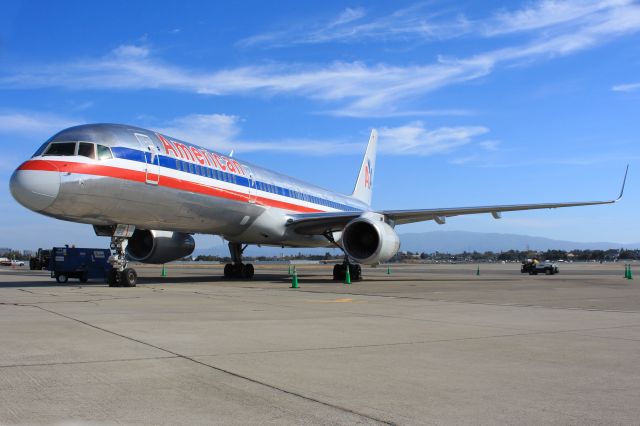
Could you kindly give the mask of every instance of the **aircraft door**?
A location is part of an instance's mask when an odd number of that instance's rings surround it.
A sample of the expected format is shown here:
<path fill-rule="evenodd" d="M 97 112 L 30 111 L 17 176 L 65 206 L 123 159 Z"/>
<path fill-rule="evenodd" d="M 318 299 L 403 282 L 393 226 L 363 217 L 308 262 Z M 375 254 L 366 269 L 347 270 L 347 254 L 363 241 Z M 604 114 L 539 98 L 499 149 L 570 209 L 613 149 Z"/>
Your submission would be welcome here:
<path fill-rule="evenodd" d="M 136 133 L 135 135 L 142 148 L 145 155 L 146 167 L 146 184 L 156 185 L 159 183 L 160 171 L 160 166 L 159 162 L 160 158 L 158 149 L 152 141 L 147 135 Z"/>
<path fill-rule="evenodd" d="M 251 169 L 247 166 L 245 165 L 242 167 L 244 167 L 248 175 L 249 188 L 248 189 L 248 202 L 251 203 L 255 203 L 256 201 L 256 189 L 255 185 L 256 185 L 253 173 Z"/>

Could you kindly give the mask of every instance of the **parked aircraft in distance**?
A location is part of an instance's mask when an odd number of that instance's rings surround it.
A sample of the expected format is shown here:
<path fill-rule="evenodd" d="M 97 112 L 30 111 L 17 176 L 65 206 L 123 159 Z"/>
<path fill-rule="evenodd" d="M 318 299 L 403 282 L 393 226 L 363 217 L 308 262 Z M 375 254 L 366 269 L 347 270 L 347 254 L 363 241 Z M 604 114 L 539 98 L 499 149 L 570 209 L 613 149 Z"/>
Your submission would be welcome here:
<path fill-rule="evenodd" d="M 134 286 L 137 278 L 136 271 L 126 265 L 129 260 L 159 264 L 185 257 L 193 252 L 195 244 L 191 234 L 198 233 L 220 235 L 228 241 L 232 262 L 224 267 L 225 278 L 253 278 L 254 266 L 242 263 L 242 253 L 248 244 L 294 247 L 339 247 L 345 254 L 345 263 L 334 266 L 334 280 L 344 276 L 348 267 L 353 280 L 361 277 L 360 264 L 374 264 L 388 260 L 399 251 L 400 241 L 394 229 L 396 225 L 429 220 L 444 224 L 447 217 L 488 212 L 497 220 L 502 212 L 615 203 L 622 197 L 626 173 L 619 196 L 616 200 L 405 210 L 373 210 L 371 201 L 376 159 L 377 132 L 372 130 L 353 193 L 349 195 L 340 194 L 284 175 L 150 130 L 119 124 L 94 124 L 72 127 L 55 134 L 13 173 L 10 182 L 11 193 L 18 202 L 29 209 L 54 218 L 93 225 L 96 235 L 111 237 L 112 268 L 108 281 L 111 286 Z"/>

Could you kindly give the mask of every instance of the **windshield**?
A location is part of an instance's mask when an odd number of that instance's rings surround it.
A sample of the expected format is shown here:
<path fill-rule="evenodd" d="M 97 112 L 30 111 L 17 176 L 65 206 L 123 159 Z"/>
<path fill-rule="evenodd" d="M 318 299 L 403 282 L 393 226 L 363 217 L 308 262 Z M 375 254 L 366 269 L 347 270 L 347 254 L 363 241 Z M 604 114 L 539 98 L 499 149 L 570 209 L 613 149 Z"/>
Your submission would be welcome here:
<path fill-rule="evenodd" d="M 78 155 L 81 156 L 87 157 L 93 159 L 95 159 L 95 152 L 94 145 L 93 143 L 85 142 L 80 142 L 79 145 L 78 151 Z"/>
<path fill-rule="evenodd" d="M 76 142 L 55 142 L 50 144 L 50 146 L 46 150 L 43 155 L 46 156 L 71 156 L 75 155 Z"/>

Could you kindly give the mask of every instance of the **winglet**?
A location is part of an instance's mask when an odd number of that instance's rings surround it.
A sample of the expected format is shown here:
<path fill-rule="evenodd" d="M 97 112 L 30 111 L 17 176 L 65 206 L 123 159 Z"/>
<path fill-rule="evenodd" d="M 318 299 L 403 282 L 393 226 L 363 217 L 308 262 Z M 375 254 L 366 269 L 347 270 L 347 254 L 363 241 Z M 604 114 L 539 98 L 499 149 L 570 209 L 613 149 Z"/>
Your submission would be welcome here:
<path fill-rule="evenodd" d="M 618 197 L 615 201 L 619 201 L 623 196 L 624 191 L 627 177 L 628 172 L 629 168 L 629 164 L 627 164 L 625 173 L 620 193 Z"/>
<path fill-rule="evenodd" d="M 353 197 L 371 206 L 372 191 L 375 165 L 376 160 L 377 138 L 377 132 L 374 128 L 371 133 L 369 141 L 362 163 L 356 184 L 352 196 Z"/>

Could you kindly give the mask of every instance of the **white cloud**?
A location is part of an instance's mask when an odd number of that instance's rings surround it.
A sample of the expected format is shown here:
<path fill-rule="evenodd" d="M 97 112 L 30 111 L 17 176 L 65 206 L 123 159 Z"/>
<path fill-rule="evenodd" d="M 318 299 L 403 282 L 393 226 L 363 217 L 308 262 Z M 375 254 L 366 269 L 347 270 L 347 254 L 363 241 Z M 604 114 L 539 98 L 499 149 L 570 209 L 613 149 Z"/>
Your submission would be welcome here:
<path fill-rule="evenodd" d="M 187 116 L 179 117 L 171 121 L 169 126 L 158 129 L 161 133 L 209 148 L 223 151 L 233 149 L 232 142 L 240 131 L 237 125 L 239 119 L 237 116 L 221 114 L 193 114 Z"/>
<path fill-rule="evenodd" d="M 500 141 L 494 140 L 488 140 L 477 143 L 480 147 L 487 151 L 495 151 L 497 150 L 499 145 L 500 145 Z"/>
<path fill-rule="evenodd" d="M 503 11 L 495 14 L 493 18 L 481 24 L 483 34 L 487 36 L 493 36 L 567 25 L 579 22 L 585 23 L 591 19 L 598 19 L 598 14 L 609 9 L 613 9 L 633 4 L 632 0 L 613 0 L 595 1 L 575 0 L 561 1 L 543 0 L 524 8 L 509 12 Z"/>
<path fill-rule="evenodd" d="M 237 116 L 221 114 L 194 114 L 173 119 L 169 126 L 157 130 L 167 135 L 219 151 L 224 153 L 233 150 L 237 153 L 260 151 L 299 153 L 310 155 L 334 155 L 336 151 L 348 154 L 361 154 L 366 138 L 349 137 L 342 139 L 305 139 L 291 138 L 276 140 L 247 140 L 241 137 L 240 120 Z M 416 121 L 400 127 L 384 127 L 379 130 L 380 151 L 392 155 L 427 155 L 444 154 L 471 143 L 474 138 L 488 132 L 487 128 L 479 126 L 442 127 L 428 130 L 421 121 Z M 486 149 L 490 141 L 479 144 Z M 497 143 L 490 146 L 495 149 Z"/>
<path fill-rule="evenodd" d="M 366 15 L 365 9 L 361 8 L 347 8 L 342 12 L 341 12 L 339 16 L 328 24 L 329 27 L 334 27 L 352 22 L 358 20 Z"/>
<path fill-rule="evenodd" d="M 554 32 L 567 32 L 573 27 L 589 25 L 600 20 L 601 15 L 633 5 L 633 0 L 566 0 L 562 1 L 548 0 L 538 0 L 518 9 L 498 11 L 486 19 L 471 19 L 454 11 L 434 11 L 433 5 L 428 3 L 418 3 L 383 16 L 372 16 L 368 19 L 363 19 L 366 14 L 363 8 L 354 9 L 348 8 L 341 12 L 337 17 L 324 22 L 293 26 L 282 30 L 260 34 L 241 40 L 239 44 L 246 47 L 255 46 L 282 47 L 303 44 L 313 44 L 335 42 L 360 42 L 374 40 L 387 41 L 391 40 L 402 41 L 412 40 L 419 41 L 445 40 L 462 36 L 494 37 L 510 34 L 543 30 Z"/>
<path fill-rule="evenodd" d="M 56 132 L 68 127 L 79 124 L 78 120 L 49 113 L 33 112 L 26 112 L 0 112 L 0 134 L 13 134 L 44 138 L 51 136 Z"/>
<path fill-rule="evenodd" d="M 176 118 L 170 122 L 169 126 L 157 129 L 163 134 L 218 151 L 228 153 L 233 150 L 237 154 L 258 151 L 297 153 L 316 155 L 326 155 L 335 153 L 337 149 L 351 151 L 361 148 L 361 144 L 353 144 L 345 141 L 314 139 L 284 139 L 276 141 L 265 141 L 245 140 L 240 137 L 241 130 L 239 126 L 240 118 L 232 115 L 218 114 L 194 114 Z"/>
<path fill-rule="evenodd" d="M 362 62 L 335 62 L 323 65 L 280 63 L 204 71 L 166 63 L 154 57 L 153 52 L 146 47 L 126 45 L 117 48 L 106 56 L 67 63 L 54 64 L 0 75 L 0 88 L 64 87 L 72 90 L 93 89 L 149 90 L 154 89 L 173 90 L 217 96 L 255 93 L 266 95 L 291 94 L 316 100 L 324 104 L 320 109 L 335 115 L 358 117 L 411 115 L 411 101 L 444 87 L 477 79 L 489 75 L 496 67 L 527 63 L 574 53 L 597 46 L 618 37 L 640 31 L 640 7 L 621 2 L 614 8 L 611 2 L 607 2 L 595 12 L 588 15 L 585 8 L 574 16 L 589 16 L 588 20 L 574 19 L 578 23 L 562 30 L 539 35 L 531 41 L 457 58 L 440 57 L 434 62 L 418 65 L 367 64 Z M 558 22 L 556 9 L 546 2 L 527 12 L 514 13 L 514 18 L 521 22 L 546 17 L 546 22 Z M 363 12 L 351 11 L 336 21 L 357 21 Z M 624 90 L 626 86 L 619 86 L 617 90 Z M 410 15 L 405 10 L 400 15 Z"/>
<path fill-rule="evenodd" d="M 403 126 L 391 128 L 386 127 L 379 129 L 380 150 L 385 153 L 401 155 L 422 155 L 426 156 L 430 155 L 447 153 L 463 146 L 471 143 L 473 138 L 487 133 L 490 129 L 480 126 L 442 127 L 431 130 L 427 129 L 422 122 L 417 121 Z"/>
<path fill-rule="evenodd" d="M 149 54 L 149 49 L 145 47 L 141 46 L 129 45 L 122 45 L 113 50 L 113 56 L 121 58 L 146 58 Z"/>
<path fill-rule="evenodd" d="M 614 91 L 625 92 L 630 92 L 638 90 L 640 90 L 640 82 L 636 83 L 632 83 L 616 85 L 612 87 L 613 92 Z"/>
<path fill-rule="evenodd" d="M 442 17 L 443 12 L 426 12 L 427 4 L 419 3 L 406 8 L 397 10 L 388 15 L 380 17 L 373 17 L 365 21 L 366 11 L 362 8 L 348 8 L 339 13 L 336 17 L 321 23 L 308 23 L 277 31 L 263 33 L 243 39 L 238 44 L 244 47 L 259 46 L 280 47 L 303 44 L 314 44 L 332 42 L 357 42 L 371 40 L 397 40 L 404 41 L 414 39 L 447 39 L 459 36 L 470 31 L 470 22 L 461 15 L 452 17 L 446 13 L 446 19 Z"/>

